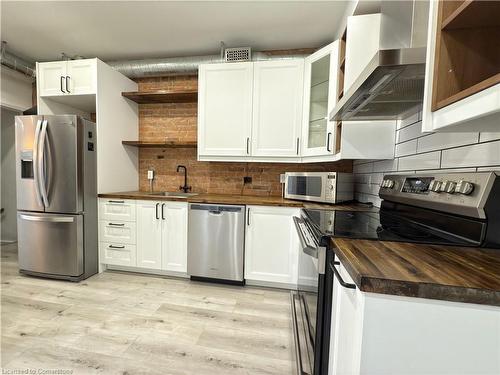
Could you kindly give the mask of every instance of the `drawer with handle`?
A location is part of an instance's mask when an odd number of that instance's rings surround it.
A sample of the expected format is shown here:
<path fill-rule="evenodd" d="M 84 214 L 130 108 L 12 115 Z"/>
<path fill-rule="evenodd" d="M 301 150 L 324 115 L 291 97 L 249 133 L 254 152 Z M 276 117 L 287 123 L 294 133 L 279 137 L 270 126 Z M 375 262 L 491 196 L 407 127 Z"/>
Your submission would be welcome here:
<path fill-rule="evenodd" d="M 109 220 L 132 221 L 136 221 L 136 204 L 135 200 L 115 199 L 107 199 L 101 198 L 99 201 L 99 212 L 101 220 Z"/>
<path fill-rule="evenodd" d="M 120 243 L 116 243 L 100 242 L 99 246 L 100 254 L 100 262 L 111 265 L 132 266 L 136 266 L 136 246 L 128 244 Z"/>
<path fill-rule="evenodd" d="M 129 222 L 113 220 L 100 220 L 99 240 L 102 242 L 112 242 L 130 244 L 136 244 L 136 222 Z"/>

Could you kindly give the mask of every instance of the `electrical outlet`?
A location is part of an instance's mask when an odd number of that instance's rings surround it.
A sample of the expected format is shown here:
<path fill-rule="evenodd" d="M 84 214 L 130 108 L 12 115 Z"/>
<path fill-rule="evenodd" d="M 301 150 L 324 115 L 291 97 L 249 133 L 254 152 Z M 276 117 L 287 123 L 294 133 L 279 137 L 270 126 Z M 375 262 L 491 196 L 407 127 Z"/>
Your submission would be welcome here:
<path fill-rule="evenodd" d="M 154 178 L 154 171 L 152 170 L 148 170 L 147 172 L 147 176 L 148 180 L 153 180 Z"/>
<path fill-rule="evenodd" d="M 251 184 L 252 182 L 252 177 L 246 176 L 244 177 L 243 178 L 243 183 L 246 184 Z"/>

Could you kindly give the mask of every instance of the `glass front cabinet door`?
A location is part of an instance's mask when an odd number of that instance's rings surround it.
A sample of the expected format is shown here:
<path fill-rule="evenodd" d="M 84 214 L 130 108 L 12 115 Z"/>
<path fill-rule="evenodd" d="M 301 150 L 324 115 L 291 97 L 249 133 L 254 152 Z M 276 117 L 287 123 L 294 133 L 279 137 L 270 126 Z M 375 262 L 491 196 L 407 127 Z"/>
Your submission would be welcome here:
<path fill-rule="evenodd" d="M 333 109 L 336 103 L 337 84 L 338 56 L 339 42 L 335 41 L 306 58 L 305 63 L 305 87 L 303 119 L 303 141 L 304 139 L 302 154 L 304 156 L 326 156 L 335 154 L 335 121 L 328 121 L 328 113 Z"/>

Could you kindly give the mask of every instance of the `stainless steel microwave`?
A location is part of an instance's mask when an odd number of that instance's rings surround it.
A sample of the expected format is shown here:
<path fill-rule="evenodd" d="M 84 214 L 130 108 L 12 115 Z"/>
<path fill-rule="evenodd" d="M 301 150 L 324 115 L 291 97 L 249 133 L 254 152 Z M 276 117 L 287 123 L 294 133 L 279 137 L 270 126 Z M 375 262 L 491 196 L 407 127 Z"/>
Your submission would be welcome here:
<path fill-rule="evenodd" d="M 287 172 L 285 175 L 285 190 L 284 197 L 290 199 L 328 203 L 333 204 L 353 200 L 353 175 L 350 173 L 328 172 Z"/>

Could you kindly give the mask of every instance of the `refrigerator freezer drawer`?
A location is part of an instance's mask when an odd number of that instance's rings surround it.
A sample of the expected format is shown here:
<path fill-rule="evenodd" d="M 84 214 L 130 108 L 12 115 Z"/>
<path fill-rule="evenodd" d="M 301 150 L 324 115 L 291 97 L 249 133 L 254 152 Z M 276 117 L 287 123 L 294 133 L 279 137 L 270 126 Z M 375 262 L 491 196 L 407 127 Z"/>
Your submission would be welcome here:
<path fill-rule="evenodd" d="M 136 244 L 136 223 L 132 222 L 116 221 L 110 221 L 100 220 L 100 231 L 99 238 L 101 242 L 117 243 L 126 244 Z"/>
<path fill-rule="evenodd" d="M 84 271 L 84 246 L 83 215 L 50 214 L 25 212 L 19 211 L 17 216 L 18 226 L 18 238 L 19 266 L 20 270 L 42 274 L 74 277 L 82 275 Z"/>

